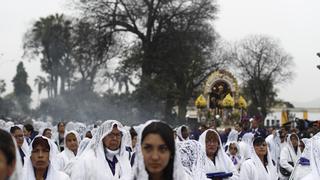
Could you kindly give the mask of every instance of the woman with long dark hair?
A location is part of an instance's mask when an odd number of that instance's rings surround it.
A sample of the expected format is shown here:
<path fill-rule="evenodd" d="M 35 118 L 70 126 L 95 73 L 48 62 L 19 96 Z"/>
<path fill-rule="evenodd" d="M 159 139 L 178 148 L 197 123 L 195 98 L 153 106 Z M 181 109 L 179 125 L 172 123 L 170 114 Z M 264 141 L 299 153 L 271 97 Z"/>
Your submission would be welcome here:
<path fill-rule="evenodd" d="M 263 137 L 257 137 L 253 140 L 253 144 L 251 147 L 251 158 L 243 162 L 240 171 L 240 180 L 278 180 L 278 179 L 277 169 L 275 164 L 272 160 L 270 152 L 269 154 L 267 143 Z"/>
<path fill-rule="evenodd" d="M 10 179 L 10 177 L 13 173 L 15 169 L 16 161 L 16 152 L 15 145 L 11 136 L 9 133 L 1 129 L 0 130 L 0 180 L 5 180 Z"/>
<path fill-rule="evenodd" d="M 185 172 L 179 160 L 176 152 L 174 136 L 173 131 L 170 126 L 160 121 L 148 121 L 139 134 L 136 152 L 137 154 L 136 160 L 134 166 L 134 175 L 133 179 L 138 180 L 186 180 L 191 179 Z"/>

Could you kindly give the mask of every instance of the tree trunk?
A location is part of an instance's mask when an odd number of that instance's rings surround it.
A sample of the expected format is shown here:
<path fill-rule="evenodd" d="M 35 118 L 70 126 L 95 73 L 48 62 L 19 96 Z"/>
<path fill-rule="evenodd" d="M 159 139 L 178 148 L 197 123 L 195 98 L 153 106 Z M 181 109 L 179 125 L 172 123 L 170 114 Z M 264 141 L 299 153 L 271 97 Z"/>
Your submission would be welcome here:
<path fill-rule="evenodd" d="M 64 76 L 60 76 L 61 81 L 60 84 L 61 82 L 60 87 L 60 94 L 64 94 L 65 92 L 65 77 Z"/>
<path fill-rule="evenodd" d="M 184 122 L 185 122 L 186 118 L 187 108 L 188 101 L 185 99 L 179 99 L 178 102 L 178 109 L 179 107 L 178 113 L 178 117 L 179 121 Z"/>

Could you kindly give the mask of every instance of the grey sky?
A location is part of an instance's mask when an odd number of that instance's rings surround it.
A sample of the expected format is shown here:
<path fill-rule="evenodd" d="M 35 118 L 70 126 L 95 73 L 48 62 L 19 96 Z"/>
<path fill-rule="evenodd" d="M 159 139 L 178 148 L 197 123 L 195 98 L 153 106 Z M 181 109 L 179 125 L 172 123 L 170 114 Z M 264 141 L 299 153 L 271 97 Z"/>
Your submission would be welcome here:
<path fill-rule="evenodd" d="M 250 34 L 265 34 L 278 39 L 281 43 L 283 48 L 293 56 L 295 65 L 294 70 L 296 75 L 293 81 L 285 85 L 279 86 L 279 98 L 293 102 L 306 102 L 320 97 L 319 91 L 320 87 L 320 83 L 318 83 L 320 76 L 320 70 L 316 69 L 316 65 L 320 63 L 320 58 L 316 57 L 315 53 L 320 51 L 320 25 L 318 21 L 320 18 L 320 0 L 218 0 L 219 8 L 218 18 L 214 24 L 216 29 L 225 40 L 232 41 L 239 40 Z M 63 6 L 67 1 L 63 0 L 1 0 L 0 13 L 0 79 L 5 79 L 7 84 L 7 92 L 12 91 L 12 85 L 11 81 L 15 73 L 16 66 L 21 59 L 22 53 L 22 40 L 23 34 L 31 25 L 35 21 L 40 17 L 46 16 L 53 13 L 62 12 Z M 32 87 L 35 76 L 40 74 L 40 63 L 35 61 L 31 62 L 24 61 L 26 67 L 29 75 L 29 83 Z M 34 87 L 33 98 L 37 99 L 37 93 Z"/>

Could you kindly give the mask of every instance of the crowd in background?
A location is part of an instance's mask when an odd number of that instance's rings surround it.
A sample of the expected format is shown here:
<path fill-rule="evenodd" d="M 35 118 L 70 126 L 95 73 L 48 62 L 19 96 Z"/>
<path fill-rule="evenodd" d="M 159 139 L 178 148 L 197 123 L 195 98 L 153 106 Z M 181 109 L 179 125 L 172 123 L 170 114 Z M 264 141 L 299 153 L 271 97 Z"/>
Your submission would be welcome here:
<path fill-rule="evenodd" d="M 287 180 L 292 179 L 297 180 L 320 179 L 320 136 L 318 123 L 309 124 L 307 127 L 300 124 L 296 127 L 289 125 L 278 128 L 265 128 L 260 126 L 259 119 L 245 119 L 235 126 L 219 130 L 215 126 L 209 127 L 202 125 L 192 131 L 186 124 L 173 128 L 163 121 L 151 120 L 137 126 L 128 127 L 115 120 L 107 120 L 98 125 L 85 125 L 81 123 L 70 122 L 66 124 L 61 122 L 54 126 L 49 123 L 34 121 L 25 125 L 8 122 L 0 122 L 0 180 L 14 179 L 19 180 L 49 180 L 54 179 L 69 180 L 90 180 L 107 179 L 114 180 L 118 179 L 125 180 L 192 180 L 216 179 L 243 180 Z"/>

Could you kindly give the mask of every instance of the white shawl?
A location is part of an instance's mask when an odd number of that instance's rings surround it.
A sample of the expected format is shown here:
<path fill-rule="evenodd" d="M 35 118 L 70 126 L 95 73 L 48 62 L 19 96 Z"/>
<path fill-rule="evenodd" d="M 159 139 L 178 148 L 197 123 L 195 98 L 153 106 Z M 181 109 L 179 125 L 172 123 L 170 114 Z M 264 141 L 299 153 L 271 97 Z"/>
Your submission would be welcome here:
<path fill-rule="evenodd" d="M 47 140 L 49 144 L 50 147 L 49 158 L 50 163 L 48 169 L 47 176 L 46 180 L 58 180 L 56 179 L 63 180 L 69 180 L 69 177 L 64 173 L 57 170 L 56 157 L 56 155 L 52 147 L 55 145 L 51 143 L 53 142 L 48 139 L 47 137 L 41 136 L 43 138 Z M 26 180 L 35 180 L 35 177 L 34 170 L 31 159 L 31 155 L 29 157 L 25 158 L 25 163 L 23 169 L 23 179 Z M 30 154 L 31 154 L 33 141 L 32 141 L 30 145 Z M 38 137 L 40 136 L 37 136 L 34 138 Z"/>
<path fill-rule="evenodd" d="M 293 162 L 294 164 L 295 165 L 297 161 L 301 154 L 301 150 L 300 149 L 298 144 L 297 152 L 296 154 L 295 152 L 292 143 L 290 139 L 290 138 L 292 134 L 289 134 L 287 138 L 287 143 L 285 147 L 281 150 L 280 159 L 280 163 L 279 161 L 280 166 L 284 168 L 290 172 L 294 171 L 293 170 L 293 167 L 287 162 Z M 298 143 L 299 145 L 299 137 L 298 139 Z M 280 175 L 282 176 L 281 173 Z"/>
<path fill-rule="evenodd" d="M 252 143 L 250 147 L 251 151 L 251 158 L 243 162 L 241 167 L 240 174 L 240 180 L 277 180 L 278 178 L 277 169 L 275 165 L 273 163 L 270 154 L 269 149 L 267 152 L 267 160 L 268 164 L 267 165 L 265 169 L 265 167 L 256 153 L 254 149 L 253 144 Z"/>
<path fill-rule="evenodd" d="M 103 142 L 103 138 L 110 133 L 115 125 L 117 125 L 117 127 L 122 133 L 123 127 L 121 123 L 115 120 L 108 120 L 102 124 L 97 130 L 94 136 L 90 142 L 87 148 L 83 153 L 78 159 L 78 162 L 75 163 L 72 169 L 71 175 L 71 179 L 78 180 L 98 180 L 102 179 L 115 180 L 125 180 L 130 179 L 131 172 L 131 168 L 127 151 L 126 152 L 124 143 L 121 143 L 120 150 L 119 148 L 119 153 L 115 155 L 118 159 L 118 163 L 116 163 L 115 174 L 114 176 L 112 172 L 106 159 Z M 123 140 L 123 135 L 121 140 Z"/>
<path fill-rule="evenodd" d="M 201 145 L 198 141 L 192 140 L 188 140 L 184 141 L 178 142 L 176 146 L 178 151 L 180 155 L 182 165 L 185 169 L 185 171 L 193 178 L 191 179 L 203 180 L 207 179 L 205 168 L 206 155 L 203 151 Z"/>
<path fill-rule="evenodd" d="M 76 138 L 79 146 L 80 141 L 80 137 L 78 133 L 77 132 L 72 130 L 65 133 L 64 138 L 64 143 L 65 147 L 64 151 L 63 151 L 57 155 L 58 162 L 59 168 L 59 170 L 64 171 L 66 167 L 71 160 L 77 156 L 67 147 L 66 140 L 67 135 L 72 134 L 73 134 L 77 137 Z"/>
<path fill-rule="evenodd" d="M 206 136 L 207 132 L 211 131 L 215 133 L 217 136 L 219 140 L 219 146 L 217 154 L 215 158 L 215 165 L 214 162 L 212 160 L 207 157 L 206 160 L 206 173 L 214 173 L 218 172 L 233 173 L 233 176 L 226 179 L 234 180 L 239 178 L 239 174 L 236 168 L 231 160 L 225 152 L 223 148 L 219 134 L 215 130 L 209 129 L 200 134 L 199 141 L 202 146 L 203 151 L 206 152 Z"/>
<path fill-rule="evenodd" d="M 320 179 L 320 133 L 317 133 L 316 135 L 311 138 L 311 144 L 310 161 L 311 168 L 312 170 L 310 174 L 309 174 L 301 180 L 313 180 Z"/>

